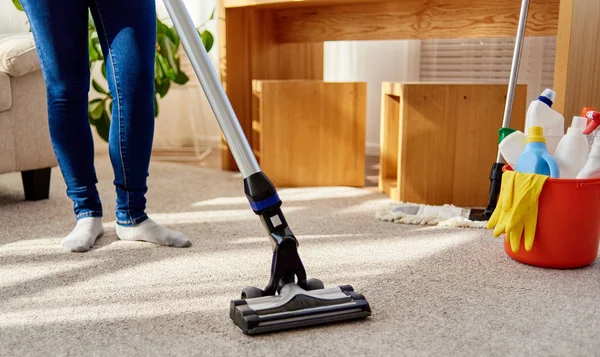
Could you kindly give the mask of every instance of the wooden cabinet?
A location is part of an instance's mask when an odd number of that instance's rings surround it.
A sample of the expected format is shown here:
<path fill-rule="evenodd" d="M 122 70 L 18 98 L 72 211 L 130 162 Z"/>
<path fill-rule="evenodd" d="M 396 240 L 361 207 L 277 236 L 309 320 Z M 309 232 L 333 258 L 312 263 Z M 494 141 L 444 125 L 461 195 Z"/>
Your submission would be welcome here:
<path fill-rule="evenodd" d="M 490 169 L 497 157 L 498 131 L 501 127 L 506 99 L 507 85 L 482 84 L 383 83 L 382 99 L 379 188 L 394 200 L 399 201 L 437 205 L 446 204 L 475 207 L 486 206 L 488 198 Z M 526 85 L 518 85 L 516 90 L 511 125 L 514 129 L 523 130 L 526 111 Z"/>
<path fill-rule="evenodd" d="M 263 170 L 277 187 L 309 186 L 364 186 L 365 170 L 366 83 L 331 83 L 315 80 L 254 80 L 253 85 L 253 116 L 251 141 L 254 152 Z"/>

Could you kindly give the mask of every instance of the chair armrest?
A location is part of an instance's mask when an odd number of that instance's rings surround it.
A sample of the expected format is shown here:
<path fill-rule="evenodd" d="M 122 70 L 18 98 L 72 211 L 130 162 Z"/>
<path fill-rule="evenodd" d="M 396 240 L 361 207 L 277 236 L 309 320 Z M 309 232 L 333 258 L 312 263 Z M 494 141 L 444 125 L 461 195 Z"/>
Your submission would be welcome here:
<path fill-rule="evenodd" d="M 32 34 L 30 33 L 19 33 L 15 34 L 11 34 L 0 37 L 0 71 L 5 73 L 12 77 L 17 77 L 22 76 L 40 69 L 40 65 Z"/>

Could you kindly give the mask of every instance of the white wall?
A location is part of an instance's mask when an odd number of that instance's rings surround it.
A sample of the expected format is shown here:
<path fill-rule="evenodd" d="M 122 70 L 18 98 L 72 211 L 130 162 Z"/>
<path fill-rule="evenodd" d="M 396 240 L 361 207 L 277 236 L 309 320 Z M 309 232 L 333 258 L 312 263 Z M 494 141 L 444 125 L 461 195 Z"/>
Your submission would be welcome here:
<path fill-rule="evenodd" d="M 369 155 L 379 155 L 380 119 L 381 93 L 381 83 L 385 81 L 417 81 L 419 77 L 419 41 L 395 40 L 384 40 L 380 41 L 352 41 L 326 42 L 324 54 L 324 81 L 350 81 L 367 82 L 367 111 L 366 150 Z"/>
<path fill-rule="evenodd" d="M 27 24 L 27 19 L 24 13 L 16 9 L 13 4 L 11 0 L 2 0 L 0 3 L 0 34 L 12 33 L 19 32 L 27 32 L 29 28 Z"/>

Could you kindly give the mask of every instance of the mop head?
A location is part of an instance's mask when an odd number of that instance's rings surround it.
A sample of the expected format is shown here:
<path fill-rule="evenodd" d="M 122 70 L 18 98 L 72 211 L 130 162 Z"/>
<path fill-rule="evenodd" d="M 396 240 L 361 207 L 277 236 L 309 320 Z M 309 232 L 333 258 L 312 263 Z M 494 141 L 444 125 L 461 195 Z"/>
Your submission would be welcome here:
<path fill-rule="evenodd" d="M 485 229 L 488 221 L 475 221 L 469 220 L 470 209 L 466 209 L 447 204 L 442 206 L 434 206 L 421 204 L 403 203 L 393 203 L 383 207 L 376 212 L 376 219 L 390 222 L 406 224 L 466 228 L 478 228 Z"/>

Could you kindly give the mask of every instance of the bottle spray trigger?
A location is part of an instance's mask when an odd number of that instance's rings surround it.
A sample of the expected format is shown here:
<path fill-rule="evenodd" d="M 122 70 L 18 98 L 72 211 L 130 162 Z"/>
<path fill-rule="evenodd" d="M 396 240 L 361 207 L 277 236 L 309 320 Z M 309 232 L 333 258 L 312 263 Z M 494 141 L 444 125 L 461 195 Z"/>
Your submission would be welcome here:
<path fill-rule="evenodd" d="M 587 135 L 591 133 L 599 126 L 600 126 L 600 112 L 594 111 L 588 111 L 586 114 L 586 118 L 590 119 L 591 120 L 588 124 L 586 128 L 583 132 L 583 134 Z"/>

